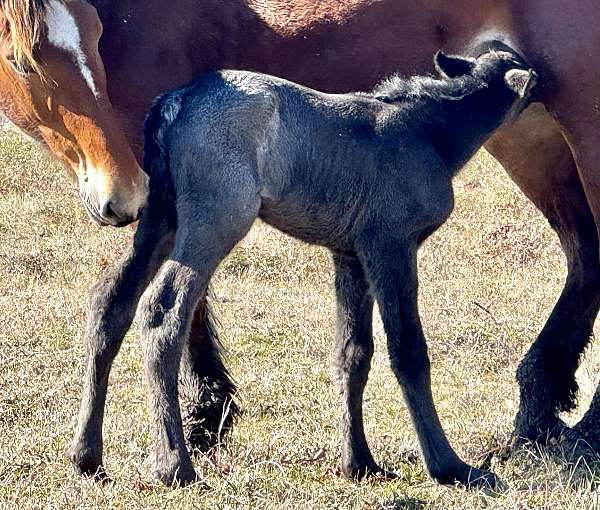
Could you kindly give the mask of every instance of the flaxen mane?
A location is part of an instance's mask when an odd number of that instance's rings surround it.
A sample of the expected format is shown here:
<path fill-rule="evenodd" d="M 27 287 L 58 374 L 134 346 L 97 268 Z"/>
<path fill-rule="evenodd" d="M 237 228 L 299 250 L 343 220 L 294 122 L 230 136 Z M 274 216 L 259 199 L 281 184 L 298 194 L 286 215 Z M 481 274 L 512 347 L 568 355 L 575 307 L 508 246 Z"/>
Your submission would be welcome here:
<path fill-rule="evenodd" d="M 41 67 L 35 56 L 35 52 L 45 28 L 45 20 L 47 4 L 47 0 L 0 0 L 0 7 L 5 21 L 0 28 L 0 37 L 11 41 L 13 49 L 13 56 L 12 63 L 21 73 L 29 68 L 39 75 L 44 76 Z"/>

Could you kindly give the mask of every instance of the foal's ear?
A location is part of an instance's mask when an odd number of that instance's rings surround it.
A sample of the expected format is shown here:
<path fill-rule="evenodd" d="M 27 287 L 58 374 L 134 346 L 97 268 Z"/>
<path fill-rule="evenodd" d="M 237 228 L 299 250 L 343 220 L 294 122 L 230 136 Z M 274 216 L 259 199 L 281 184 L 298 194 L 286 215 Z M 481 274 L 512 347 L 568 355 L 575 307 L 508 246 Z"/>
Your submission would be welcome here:
<path fill-rule="evenodd" d="M 527 70 L 514 69 L 507 72 L 504 77 L 506 83 L 519 97 L 524 98 L 528 96 L 537 83 L 537 73 L 531 69 Z"/>
<path fill-rule="evenodd" d="M 476 60 L 467 57 L 453 56 L 446 55 L 440 50 L 434 55 L 434 64 L 437 71 L 443 78 L 454 78 L 470 74 L 474 67 Z"/>

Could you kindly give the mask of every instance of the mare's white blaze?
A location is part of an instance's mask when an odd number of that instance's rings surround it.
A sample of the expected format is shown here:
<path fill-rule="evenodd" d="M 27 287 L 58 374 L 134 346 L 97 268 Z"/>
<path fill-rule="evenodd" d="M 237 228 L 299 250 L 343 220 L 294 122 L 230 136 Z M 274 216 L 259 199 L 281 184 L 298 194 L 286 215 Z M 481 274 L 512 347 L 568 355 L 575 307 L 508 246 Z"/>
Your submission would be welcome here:
<path fill-rule="evenodd" d="M 521 53 L 519 49 L 511 38 L 511 36 L 506 32 L 496 28 L 491 28 L 483 31 L 474 38 L 469 46 L 469 50 L 474 50 L 476 47 L 485 42 L 494 40 L 499 41 L 503 43 L 519 53 Z"/>
<path fill-rule="evenodd" d="M 50 0 L 47 9 L 46 23 L 48 31 L 48 41 L 54 46 L 70 53 L 73 57 L 80 71 L 88 86 L 95 96 L 99 96 L 91 71 L 87 64 L 85 55 L 81 47 L 81 39 L 79 30 L 74 18 L 65 5 L 56 0 Z"/>

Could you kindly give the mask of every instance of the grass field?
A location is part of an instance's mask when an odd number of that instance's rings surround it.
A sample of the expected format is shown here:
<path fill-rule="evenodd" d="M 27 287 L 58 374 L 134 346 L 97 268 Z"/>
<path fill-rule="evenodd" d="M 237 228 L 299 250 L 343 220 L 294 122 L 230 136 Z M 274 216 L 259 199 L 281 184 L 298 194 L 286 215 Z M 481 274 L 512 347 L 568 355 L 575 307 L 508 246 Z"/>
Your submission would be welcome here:
<path fill-rule="evenodd" d="M 12 132 L 3 131 L 0 140 L 0 507 L 25 509 L 54 508 L 298 508 L 527 509 L 532 508 L 581 509 L 600 507 L 599 476 L 586 466 L 571 467 L 531 447 L 493 466 L 509 487 L 500 495 L 438 486 L 428 479 L 418 458 L 416 439 L 397 385 L 389 369 L 381 323 L 376 319 L 376 353 L 365 402 L 366 428 L 376 459 L 401 475 L 394 482 L 349 482 L 338 475 L 339 443 L 337 394 L 331 383 L 329 364 L 334 309 L 331 267 L 327 252 L 300 244 L 259 223 L 224 263 L 214 280 L 216 308 L 231 368 L 239 387 L 244 414 L 234 434 L 210 456 L 195 460 L 209 487 L 168 490 L 152 482 L 148 460 L 151 444 L 141 365 L 141 349 L 136 331 L 129 334 L 112 373 L 105 425 L 105 463 L 114 482 L 103 486 L 76 477 L 65 456 L 73 431 L 83 373 L 82 327 L 85 315 L 87 289 L 127 244 L 132 230 L 101 229 L 89 223 L 62 170 Z M 519 397 L 514 375 L 517 364 L 545 321 L 562 286 L 566 266 L 557 240 L 535 208 L 528 203 L 492 158 L 482 152 L 455 181 L 457 207 L 450 221 L 425 244 L 420 255 L 420 304 L 432 360 L 434 394 L 444 427 L 460 455 L 476 464 L 483 453 L 507 441 Z M 584 410 L 598 381 L 600 351 L 591 348 L 578 374 Z M 564 417 L 572 423 L 578 414 Z"/>

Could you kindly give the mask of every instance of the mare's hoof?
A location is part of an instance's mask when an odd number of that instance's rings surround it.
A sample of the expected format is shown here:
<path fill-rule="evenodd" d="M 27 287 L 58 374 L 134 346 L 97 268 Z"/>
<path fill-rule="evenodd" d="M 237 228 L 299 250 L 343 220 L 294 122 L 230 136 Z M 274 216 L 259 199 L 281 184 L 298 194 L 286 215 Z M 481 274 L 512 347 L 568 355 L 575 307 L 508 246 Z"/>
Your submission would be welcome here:
<path fill-rule="evenodd" d="M 170 486 L 186 486 L 200 481 L 192 465 L 191 461 L 183 462 L 178 459 L 171 462 L 164 461 L 160 462 L 157 462 L 153 474 L 155 478 L 165 485 Z"/>
<path fill-rule="evenodd" d="M 550 420 L 545 420 L 543 425 L 530 426 L 522 425 L 514 430 L 508 444 L 508 449 L 513 450 L 517 450 L 531 443 L 535 443 L 543 447 L 556 443 L 562 435 L 569 427 L 559 419 L 554 417 Z"/>
<path fill-rule="evenodd" d="M 561 456 L 568 462 L 575 463 L 582 459 L 588 462 L 594 462 L 600 460 L 599 454 L 600 450 L 600 442 L 593 442 L 588 437 L 578 426 L 570 427 L 560 420 L 557 420 L 553 426 L 543 432 L 524 436 L 515 431 L 508 447 L 512 450 L 517 450 L 529 444 L 534 443 L 545 449 L 551 454 Z"/>
<path fill-rule="evenodd" d="M 468 488 L 478 489 L 499 490 L 504 489 L 504 484 L 493 472 L 472 467 L 470 467 L 466 478 L 466 480 L 456 480 Z"/>
<path fill-rule="evenodd" d="M 207 398 L 211 398 L 216 401 L 209 404 L 203 403 L 192 403 L 180 394 L 180 403 L 182 414 L 182 422 L 186 443 L 190 451 L 206 453 L 222 441 L 225 436 L 233 429 L 236 420 L 241 412 L 237 404 L 232 401 L 226 401 L 219 394 L 209 393 Z M 206 389 L 205 394 L 210 390 Z"/>
<path fill-rule="evenodd" d="M 577 428 L 570 428 L 565 426 L 558 440 L 558 445 L 562 453 L 567 461 L 573 463 L 583 460 L 586 462 L 596 462 L 600 460 L 597 450 L 594 446 Z"/>
<path fill-rule="evenodd" d="M 102 456 L 97 452 L 89 448 L 78 445 L 74 445 L 69 449 L 68 456 L 76 472 L 80 475 L 92 478 L 97 481 L 104 481 L 109 480 L 102 464 Z"/>

